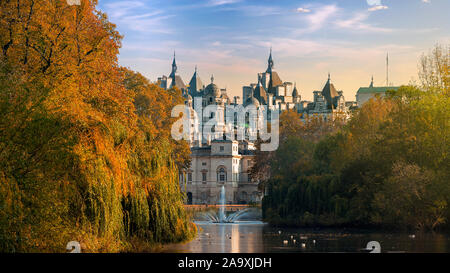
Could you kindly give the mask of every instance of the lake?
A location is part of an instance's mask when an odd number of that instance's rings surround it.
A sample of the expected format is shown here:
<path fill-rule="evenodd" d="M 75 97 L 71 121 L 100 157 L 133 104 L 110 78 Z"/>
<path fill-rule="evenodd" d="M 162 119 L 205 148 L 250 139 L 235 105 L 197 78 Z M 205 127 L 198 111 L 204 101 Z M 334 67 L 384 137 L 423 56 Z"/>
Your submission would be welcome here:
<path fill-rule="evenodd" d="M 199 231 L 197 238 L 188 243 L 164 246 L 163 252 L 180 253 L 273 253 L 280 252 L 284 253 L 301 252 L 305 253 L 318 252 L 336 253 L 343 252 L 364 252 L 368 242 L 375 241 L 380 243 L 382 253 L 390 252 L 423 253 L 443 253 L 450 252 L 450 238 L 449 234 L 429 233 L 418 233 L 414 234 L 400 233 L 372 232 L 359 230 L 335 229 L 279 228 L 272 227 L 260 221 L 242 221 L 228 224 L 220 223 L 212 223 L 208 221 L 196 221 Z"/>

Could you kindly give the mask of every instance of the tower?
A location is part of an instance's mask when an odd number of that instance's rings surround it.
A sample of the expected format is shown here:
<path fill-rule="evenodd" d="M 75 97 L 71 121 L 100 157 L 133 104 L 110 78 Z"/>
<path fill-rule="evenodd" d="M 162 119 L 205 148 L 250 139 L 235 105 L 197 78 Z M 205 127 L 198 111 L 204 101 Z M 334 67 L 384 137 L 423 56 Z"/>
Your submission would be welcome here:
<path fill-rule="evenodd" d="M 270 48 L 270 53 L 268 61 L 268 67 L 266 73 L 272 73 L 272 72 L 274 65 L 273 59 L 272 56 L 272 48 Z"/>
<path fill-rule="evenodd" d="M 169 77 L 173 79 L 175 79 L 175 76 L 177 71 L 176 58 L 176 54 L 174 50 L 173 62 L 172 65 L 172 69 L 171 73 Z"/>
<path fill-rule="evenodd" d="M 177 74 L 177 70 L 176 57 L 175 50 L 174 53 L 172 65 L 172 70 L 170 75 L 169 76 L 170 82 L 171 80 L 170 86 L 168 83 L 167 87 L 171 88 L 176 87 L 180 89 L 183 93 L 183 95 L 186 91 L 186 86 L 183 81 L 181 77 Z"/>
<path fill-rule="evenodd" d="M 386 86 L 389 86 L 389 56 L 387 52 L 386 63 Z"/>

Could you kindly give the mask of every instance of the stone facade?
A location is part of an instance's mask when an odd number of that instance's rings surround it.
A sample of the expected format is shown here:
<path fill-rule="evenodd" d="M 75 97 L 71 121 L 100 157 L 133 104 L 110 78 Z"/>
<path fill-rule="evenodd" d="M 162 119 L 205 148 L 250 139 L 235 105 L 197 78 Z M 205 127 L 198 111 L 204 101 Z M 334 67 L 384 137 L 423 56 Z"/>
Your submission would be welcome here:
<path fill-rule="evenodd" d="M 210 146 L 192 148 L 192 152 L 191 156 L 192 160 L 190 168 L 183 173 L 180 178 L 182 191 L 186 193 L 186 204 L 219 204 L 221 187 L 225 186 L 226 198 L 226 204 L 247 204 L 251 202 L 260 202 L 262 195 L 258 188 L 258 183 L 250 179 L 248 172 L 252 164 L 254 153 L 254 147 L 247 147 L 247 144 L 228 140 L 213 140 Z"/>

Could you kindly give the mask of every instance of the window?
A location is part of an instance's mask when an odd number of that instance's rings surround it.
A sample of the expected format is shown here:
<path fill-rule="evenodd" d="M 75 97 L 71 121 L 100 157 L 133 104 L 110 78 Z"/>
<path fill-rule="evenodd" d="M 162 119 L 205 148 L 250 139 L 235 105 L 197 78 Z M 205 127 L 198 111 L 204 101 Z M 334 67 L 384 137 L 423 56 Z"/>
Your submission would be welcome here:
<path fill-rule="evenodd" d="M 192 173 L 188 173 L 188 181 L 192 181 Z"/>
<path fill-rule="evenodd" d="M 220 146 L 220 150 L 221 152 L 224 151 L 224 146 Z"/>
<path fill-rule="evenodd" d="M 203 182 L 207 181 L 207 174 L 208 173 L 204 172 L 202 174 L 202 181 L 205 181 Z"/>
<path fill-rule="evenodd" d="M 206 162 L 202 162 L 202 166 L 206 166 L 208 164 Z"/>
<path fill-rule="evenodd" d="M 226 169 L 224 167 L 220 167 L 222 168 L 219 168 L 217 173 L 218 179 L 216 179 L 220 182 L 224 182 L 227 180 L 227 176 Z"/>

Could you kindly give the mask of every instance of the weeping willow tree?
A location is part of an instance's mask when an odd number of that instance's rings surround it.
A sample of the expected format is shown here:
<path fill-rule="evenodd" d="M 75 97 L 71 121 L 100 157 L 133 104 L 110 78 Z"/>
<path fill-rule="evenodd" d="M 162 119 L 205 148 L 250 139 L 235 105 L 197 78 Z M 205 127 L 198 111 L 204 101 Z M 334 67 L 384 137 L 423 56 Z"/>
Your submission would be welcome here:
<path fill-rule="evenodd" d="M 281 121 L 282 136 L 284 128 L 286 140 L 280 143 L 280 148 L 264 164 L 270 168 L 271 176 L 268 182 L 269 194 L 263 199 L 263 212 L 265 219 L 274 224 L 329 226 L 371 226 L 408 229 L 435 230 L 439 228 L 449 228 L 450 216 L 450 161 L 448 157 L 450 153 L 450 115 L 449 78 L 450 54 L 449 47 L 438 46 L 421 58 L 419 74 L 422 83 L 417 86 L 403 86 L 395 91 L 389 91 L 385 98 L 373 98 L 356 111 L 346 125 L 336 130 L 320 135 L 319 141 L 313 141 L 301 132 L 305 127 L 304 122 L 292 114 L 285 114 Z"/>
<path fill-rule="evenodd" d="M 69 6 L 65 0 L 50 1 L 0 1 L 0 44 L 2 48 L 0 63 L 0 135 L 0 251 L 13 252 L 63 252 L 68 241 L 80 241 L 83 251 L 100 252 L 135 251 L 137 247 L 158 243 L 184 241 L 195 235 L 195 226 L 191 224 L 184 210 L 178 183 L 178 170 L 189 164 L 189 148 L 187 144 L 174 142 L 170 136 L 170 127 L 173 120 L 169 115 L 171 107 L 183 101 L 179 90 L 163 90 L 151 84 L 141 75 L 119 67 L 117 61 L 121 37 L 106 15 L 95 9 L 97 1 L 82 0 L 80 6 Z"/>

